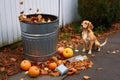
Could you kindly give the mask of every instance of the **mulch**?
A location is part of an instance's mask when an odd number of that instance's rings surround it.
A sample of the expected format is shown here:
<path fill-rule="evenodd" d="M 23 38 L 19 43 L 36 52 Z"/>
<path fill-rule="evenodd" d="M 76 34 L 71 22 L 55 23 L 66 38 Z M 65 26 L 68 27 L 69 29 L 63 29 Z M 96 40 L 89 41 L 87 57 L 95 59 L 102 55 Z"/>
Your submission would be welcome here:
<path fill-rule="evenodd" d="M 8 77 L 11 75 L 13 75 L 21 71 L 20 66 L 19 66 L 21 61 L 24 59 L 23 56 L 23 49 L 22 45 L 17 46 L 15 49 L 11 49 L 8 45 L 8 47 L 4 47 L 0 52 L 0 80 L 8 80 Z M 76 48 L 82 44 L 81 39 L 81 34 L 76 33 L 74 29 L 70 26 L 72 25 L 66 25 L 66 27 L 62 27 L 60 30 L 60 33 L 59 34 L 57 47 L 62 46 L 67 47 Z M 103 32 L 105 33 L 99 34 L 97 36 L 97 37 L 99 40 L 104 38 L 119 31 L 120 29 L 120 21 L 116 23 L 114 24 L 113 24 L 111 28 L 105 31 Z M 60 36 L 65 34 L 65 33 L 69 34 L 68 33 L 71 35 L 67 38 L 69 39 L 60 39 Z"/>
<path fill-rule="evenodd" d="M 0 80 L 7 80 L 8 78 L 8 76 L 15 74 L 21 71 L 20 66 L 19 66 L 21 61 L 23 60 L 23 48 L 22 47 L 18 47 L 14 50 L 13 50 L 9 48 L 4 48 L 0 53 Z"/>

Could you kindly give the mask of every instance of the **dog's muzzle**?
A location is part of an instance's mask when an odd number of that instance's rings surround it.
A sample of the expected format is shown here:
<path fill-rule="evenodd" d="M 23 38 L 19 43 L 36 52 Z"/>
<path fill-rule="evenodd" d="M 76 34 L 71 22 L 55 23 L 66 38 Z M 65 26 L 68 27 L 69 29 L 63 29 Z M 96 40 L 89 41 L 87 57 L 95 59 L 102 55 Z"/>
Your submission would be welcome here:
<path fill-rule="evenodd" d="M 86 28 L 87 28 L 87 25 L 84 25 L 81 27 Z"/>

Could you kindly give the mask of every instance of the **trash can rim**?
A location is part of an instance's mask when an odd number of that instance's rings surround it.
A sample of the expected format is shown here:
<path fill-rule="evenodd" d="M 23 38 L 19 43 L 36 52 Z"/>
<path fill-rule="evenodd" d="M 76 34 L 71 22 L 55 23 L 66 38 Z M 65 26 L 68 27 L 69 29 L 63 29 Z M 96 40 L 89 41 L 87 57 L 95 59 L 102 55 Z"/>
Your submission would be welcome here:
<path fill-rule="evenodd" d="M 24 22 L 19 22 L 22 23 L 34 25 L 38 25 L 42 24 L 40 25 L 45 24 L 50 24 L 55 22 L 59 20 L 59 17 L 55 15 L 51 14 L 29 14 L 26 16 L 31 15 L 46 15 L 56 17 L 56 19 L 51 21 L 52 22 L 45 22 L 47 23 L 41 22 L 36 23 Z"/>

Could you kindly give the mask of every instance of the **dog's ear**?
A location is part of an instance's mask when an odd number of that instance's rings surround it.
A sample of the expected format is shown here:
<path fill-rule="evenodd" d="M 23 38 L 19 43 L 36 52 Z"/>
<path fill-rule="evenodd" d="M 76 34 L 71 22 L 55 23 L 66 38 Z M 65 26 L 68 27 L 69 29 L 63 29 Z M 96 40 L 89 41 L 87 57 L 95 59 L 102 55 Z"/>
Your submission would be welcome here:
<path fill-rule="evenodd" d="M 84 27 L 80 26 L 80 30 L 83 30 L 83 28 Z"/>
<path fill-rule="evenodd" d="M 94 27 L 91 22 L 89 22 L 88 27 L 88 28 L 92 30 Z"/>

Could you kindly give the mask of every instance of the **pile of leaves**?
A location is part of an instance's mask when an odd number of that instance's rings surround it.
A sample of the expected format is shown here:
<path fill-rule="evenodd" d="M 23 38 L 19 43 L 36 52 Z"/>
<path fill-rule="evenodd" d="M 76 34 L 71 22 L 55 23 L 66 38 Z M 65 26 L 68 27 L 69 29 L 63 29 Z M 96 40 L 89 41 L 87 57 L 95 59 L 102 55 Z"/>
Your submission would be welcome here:
<path fill-rule="evenodd" d="M 88 59 L 73 62 L 70 62 L 64 59 L 62 61 L 60 57 L 52 56 L 54 57 L 52 57 L 46 61 L 41 63 L 37 62 L 36 64 L 36 62 L 31 64 L 37 66 L 40 68 L 40 75 L 47 75 L 56 76 L 60 76 L 60 72 L 55 69 L 51 69 L 49 68 L 49 64 L 54 62 L 55 63 L 56 63 L 58 67 L 60 64 L 56 62 L 59 62 L 57 61 L 61 60 L 61 64 L 63 64 L 68 68 L 68 72 L 66 74 L 70 75 L 74 74 L 79 73 L 79 70 L 86 70 L 87 68 L 91 68 L 93 64 L 92 61 L 91 61 L 87 58 Z"/>
<path fill-rule="evenodd" d="M 9 48 L 6 48 L 0 52 L 0 80 L 7 80 L 8 76 L 15 74 L 21 71 L 20 68 L 19 63 L 20 65 L 20 63 L 23 59 L 23 49 L 20 47 L 19 47 L 14 50 L 14 51 Z"/>
<path fill-rule="evenodd" d="M 14 50 L 14 51 L 8 48 L 6 48 L 2 51 L 0 53 L 0 80 L 7 80 L 8 78 L 8 76 L 13 75 L 21 71 L 22 71 L 20 67 L 21 60 L 22 61 L 24 60 L 23 55 L 23 48 L 21 47 L 19 47 Z M 59 76 L 60 76 L 60 72 L 54 69 L 53 71 L 53 69 L 49 69 L 48 64 L 52 62 L 54 62 L 58 64 L 57 65 L 57 66 L 61 65 L 57 63 L 57 62 L 59 60 L 63 61 L 62 62 L 61 64 L 63 64 L 70 69 L 68 71 L 66 74 L 70 75 L 75 74 L 79 72 L 79 70 L 86 70 L 88 68 L 92 67 L 93 64 L 88 58 L 82 61 L 80 61 L 72 62 L 72 63 L 66 60 L 64 59 L 66 58 L 63 58 L 54 56 L 52 57 L 46 61 L 44 62 L 32 62 L 32 65 L 38 66 L 40 69 L 40 74 L 43 75 Z"/>
<path fill-rule="evenodd" d="M 51 20 L 52 19 L 48 18 L 47 19 L 42 16 L 41 14 L 29 15 L 21 14 L 19 17 L 19 21 L 22 22 L 35 23 L 42 23 L 51 22 Z"/>
<path fill-rule="evenodd" d="M 80 47 L 80 45 L 82 42 L 81 34 L 77 33 L 76 32 L 74 28 L 73 28 L 71 24 L 67 25 L 65 27 L 61 27 L 60 30 L 60 31 L 58 39 L 58 44 L 57 45 L 58 47 L 62 46 L 66 47 L 77 48 L 79 45 Z"/>

